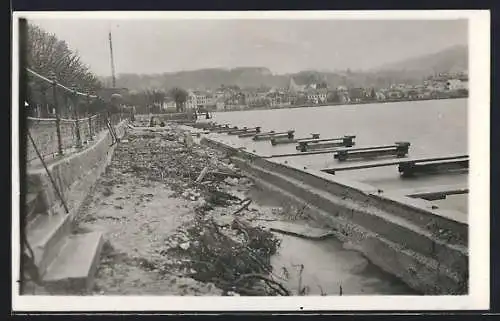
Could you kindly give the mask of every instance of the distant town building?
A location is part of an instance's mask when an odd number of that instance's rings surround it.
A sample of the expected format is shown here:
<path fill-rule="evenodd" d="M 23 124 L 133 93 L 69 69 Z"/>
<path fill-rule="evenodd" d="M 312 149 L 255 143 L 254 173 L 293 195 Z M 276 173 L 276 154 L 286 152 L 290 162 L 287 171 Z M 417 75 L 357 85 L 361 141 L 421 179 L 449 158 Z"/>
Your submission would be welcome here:
<path fill-rule="evenodd" d="M 446 89 L 452 91 L 462 89 L 468 89 L 468 79 L 467 81 L 463 81 L 459 79 L 449 79 L 446 84 Z"/>
<path fill-rule="evenodd" d="M 176 110 L 176 104 L 174 99 L 170 97 L 166 97 L 165 101 L 164 101 L 162 106 L 161 109 L 166 112 L 175 112 Z"/>

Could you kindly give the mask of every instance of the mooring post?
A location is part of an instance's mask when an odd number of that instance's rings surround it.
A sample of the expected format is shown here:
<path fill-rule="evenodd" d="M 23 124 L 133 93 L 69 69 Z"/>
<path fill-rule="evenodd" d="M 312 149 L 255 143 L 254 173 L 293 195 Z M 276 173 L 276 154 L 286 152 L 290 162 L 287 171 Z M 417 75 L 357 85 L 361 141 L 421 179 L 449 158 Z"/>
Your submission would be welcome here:
<path fill-rule="evenodd" d="M 344 161 L 346 160 L 348 156 L 348 152 L 346 150 L 342 150 L 337 153 L 337 157 L 339 161 Z"/>
<path fill-rule="evenodd" d="M 312 139 L 319 139 L 320 138 L 320 134 L 318 133 L 312 133 Z"/>
<path fill-rule="evenodd" d="M 343 145 L 346 147 L 352 147 L 354 145 L 353 140 L 356 137 L 353 135 L 345 135 L 343 138 Z"/>
<path fill-rule="evenodd" d="M 397 142 L 395 143 L 396 147 L 396 153 L 397 157 L 404 157 L 408 154 L 410 143 L 408 142 Z"/>
<path fill-rule="evenodd" d="M 293 139 L 294 137 L 294 132 L 293 130 L 289 130 L 287 133 L 288 140 L 289 139 Z"/>
<path fill-rule="evenodd" d="M 261 127 L 255 127 L 256 133 L 260 133 L 261 131 Z"/>
<path fill-rule="evenodd" d="M 58 155 L 63 156 L 62 140 L 60 128 L 60 113 L 57 98 L 57 83 L 56 76 L 54 72 L 50 72 L 49 77 L 51 81 L 52 88 L 53 92 L 53 99 L 55 112 L 56 120 L 55 119 L 56 125 L 57 140 L 58 146 Z"/>
<path fill-rule="evenodd" d="M 403 177 L 408 177 L 413 176 L 414 172 L 415 164 L 415 162 L 403 162 L 405 163 L 400 163 L 398 167 L 398 171 L 400 172 Z"/>

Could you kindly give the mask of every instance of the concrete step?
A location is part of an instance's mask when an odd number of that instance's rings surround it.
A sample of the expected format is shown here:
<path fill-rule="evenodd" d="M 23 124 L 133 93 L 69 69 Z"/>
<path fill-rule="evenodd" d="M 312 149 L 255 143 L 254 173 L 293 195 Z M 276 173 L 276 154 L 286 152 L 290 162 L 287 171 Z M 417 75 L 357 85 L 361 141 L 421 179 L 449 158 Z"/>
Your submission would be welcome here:
<path fill-rule="evenodd" d="M 25 216 L 27 224 L 32 224 L 32 222 L 38 218 L 38 216 L 45 213 L 47 209 L 46 208 L 43 201 L 43 194 L 41 190 L 33 190 L 35 191 L 30 191 L 26 194 L 25 203 Z"/>
<path fill-rule="evenodd" d="M 26 217 L 26 221 L 29 222 L 33 220 L 37 213 L 38 201 L 39 197 L 39 193 L 31 192 L 26 194 L 26 200 L 25 198 L 26 204 L 26 211 L 25 213 Z"/>
<path fill-rule="evenodd" d="M 28 226 L 27 231 L 27 238 L 30 245 L 33 250 L 35 257 L 35 263 L 39 270 L 39 274 L 43 275 L 47 268 L 58 254 L 64 244 L 65 238 L 70 234 L 71 228 L 71 221 L 69 215 L 63 214 L 50 215 L 42 213 L 37 216 Z"/>
<path fill-rule="evenodd" d="M 53 294 L 83 294 L 92 288 L 95 275 L 99 262 L 103 244 L 103 234 L 100 232 L 90 232 L 83 234 L 75 234 L 66 238 L 66 242 L 59 254 L 49 267 L 43 278 L 43 282 L 46 288 Z"/>

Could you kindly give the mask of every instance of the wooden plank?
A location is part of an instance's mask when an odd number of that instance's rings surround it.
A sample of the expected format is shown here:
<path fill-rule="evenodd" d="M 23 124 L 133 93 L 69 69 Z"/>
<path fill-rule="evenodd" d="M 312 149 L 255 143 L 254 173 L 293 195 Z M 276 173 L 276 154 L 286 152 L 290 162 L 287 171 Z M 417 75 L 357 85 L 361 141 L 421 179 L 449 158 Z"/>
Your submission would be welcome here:
<path fill-rule="evenodd" d="M 278 154 L 265 157 L 267 158 L 279 158 L 284 157 L 303 156 L 308 155 L 321 154 L 332 153 L 336 151 L 336 149 L 326 149 L 322 150 L 312 151 L 304 152 L 294 153 L 282 154 Z"/>
<path fill-rule="evenodd" d="M 417 163 L 415 162 L 407 162 L 400 164 L 398 169 L 400 173 L 405 176 L 409 176 L 427 174 L 433 174 L 445 172 L 460 171 L 468 170 L 469 166 L 469 159 L 457 159 L 455 160 L 429 161 Z"/>
<path fill-rule="evenodd" d="M 228 132 L 229 135 L 237 135 L 245 133 L 250 133 L 248 132 L 257 133 L 259 130 L 260 132 L 260 127 L 256 127 L 252 128 L 243 127 L 242 129 L 238 129 L 231 131 Z"/>
<path fill-rule="evenodd" d="M 298 145 L 297 144 L 296 149 L 302 152 L 306 152 L 310 150 L 324 149 L 328 149 L 341 147 L 346 146 L 341 142 L 329 142 L 325 143 L 316 143 L 304 146 Z"/>
<path fill-rule="evenodd" d="M 383 149 L 378 150 L 360 151 L 342 155 L 337 153 L 333 156 L 340 161 L 356 160 L 363 159 L 370 159 L 375 158 L 392 156 L 397 157 L 406 157 L 407 152 L 404 154 L 396 149 Z"/>
<path fill-rule="evenodd" d="M 374 150 L 393 149 L 397 147 L 396 145 L 382 145 L 380 146 L 365 147 L 355 148 L 351 148 L 339 149 L 336 151 L 341 152 L 345 152 L 343 151 L 352 152 L 363 151 Z"/>
<path fill-rule="evenodd" d="M 300 139 L 299 138 L 298 143 L 314 143 L 330 141 L 336 141 L 340 140 L 342 141 L 345 139 L 354 138 L 357 136 L 346 136 L 342 137 L 331 138 L 315 139 L 310 138 L 306 139 Z"/>
<path fill-rule="evenodd" d="M 274 145 L 285 144 L 297 143 L 300 140 L 311 139 L 309 138 L 298 138 L 288 139 L 285 137 L 283 137 L 275 138 L 274 137 L 271 139 L 271 143 L 274 147 Z M 319 138 L 319 134 L 312 134 L 312 135 L 314 139 L 318 139 Z"/>
<path fill-rule="evenodd" d="M 251 131 L 250 131 L 239 134 L 238 137 L 243 138 L 248 137 L 252 137 L 259 133 L 255 130 Z"/>
<path fill-rule="evenodd" d="M 284 135 L 288 135 L 290 133 L 294 133 L 295 131 L 296 130 L 292 130 L 288 131 L 278 132 L 273 131 L 260 133 L 256 135 L 256 137 L 265 136 L 271 136 Z"/>
<path fill-rule="evenodd" d="M 330 168 L 320 170 L 327 173 L 333 174 L 337 171 L 353 170 L 379 167 L 392 166 L 399 165 L 403 163 L 418 163 L 432 161 L 436 161 L 457 159 L 468 158 L 468 155 L 461 155 L 457 156 L 451 156 L 441 157 L 427 158 L 396 160 L 379 160 L 374 162 L 359 164 L 351 164 Z"/>
<path fill-rule="evenodd" d="M 253 140 L 257 141 L 264 140 L 281 139 L 280 138 L 284 139 L 285 138 L 289 139 L 293 139 L 294 133 L 294 131 L 289 131 L 291 132 L 283 132 L 275 133 L 261 134 L 255 135 L 253 138 Z"/>
<path fill-rule="evenodd" d="M 301 225 L 293 223 L 280 221 L 276 221 L 272 222 L 266 222 L 266 226 L 272 231 L 280 233 L 294 236 L 308 239 L 312 239 L 319 240 L 329 237 L 334 236 L 334 234 L 331 230 L 311 227 L 305 225 Z"/>
<path fill-rule="evenodd" d="M 391 191 L 391 193 L 394 193 L 411 197 L 416 198 L 420 198 L 428 200 L 432 200 L 445 199 L 449 195 L 454 195 L 465 194 L 469 193 L 469 189 L 467 184 L 457 184 L 453 185 L 449 185 L 433 186 L 410 189 L 407 189 Z"/>

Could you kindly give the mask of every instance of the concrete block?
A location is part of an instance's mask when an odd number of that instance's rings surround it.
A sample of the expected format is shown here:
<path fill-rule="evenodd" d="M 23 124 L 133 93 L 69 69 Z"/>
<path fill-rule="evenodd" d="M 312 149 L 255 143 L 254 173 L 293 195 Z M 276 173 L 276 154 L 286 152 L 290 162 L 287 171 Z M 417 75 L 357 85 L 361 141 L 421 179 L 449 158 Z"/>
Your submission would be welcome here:
<path fill-rule="evenodd" d="M 43 278 L 43 282 L 45 286 L 51 293 L 58 294 L 83 294 L 92 288 L 95 274 L 99 262 L 103 244 L 103 236 L 101 232 L 91 232 L 89 233 L 72 235 L 68 237 L 66 243 L 58 256 L 50 266 Z"/>
<path fill-rule="evenodd" d="M 25 217 L 27 222 L 31 222 L 35 219 L 37 214 L 41 212 L 43 209 L 42 205 L 41 207 L 40 197 L 40 193 L 38 192 L 29 192 L 26 194 L 25 205 Z"/>
<path fill-rule="evenodd" d="M 64 238 L 70 233 L 71 221 L 68 214 L 47 215 L 45 214 L 40 214 L 36 220 L 28 226 L 27 235 L 28 241 L 33 250 L 35 257 L 35 263 L 39 270 L 39 274 L 43 275 L 49 265 L 58 254 L 64 244 Z"/>

